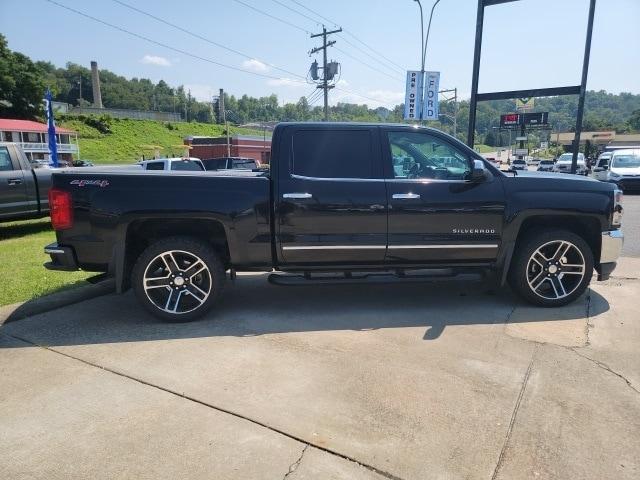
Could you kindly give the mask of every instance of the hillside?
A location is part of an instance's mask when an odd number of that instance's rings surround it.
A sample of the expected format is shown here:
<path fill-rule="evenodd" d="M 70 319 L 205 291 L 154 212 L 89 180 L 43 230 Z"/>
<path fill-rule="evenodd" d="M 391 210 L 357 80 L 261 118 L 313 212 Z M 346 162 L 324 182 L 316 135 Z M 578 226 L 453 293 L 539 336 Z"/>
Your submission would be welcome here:
<path fill-rule="evenodd" d="M 65 117 L 58 121 L 58 125 L 77 131 L 81 158 L 102 164 L 134 163 L 144 155 L 148 158 L 153 155 L 153 150 L 145 147 L 155 145 L 163 147 L 161 155 L 182 155 L 183 150 L 178 147 L 183 144 L 183 138 L 190 135 L 199 136 L 219 136 L 224 134 L 224 126 L 211 124 L 197 123 L 171 123 L 142 120 L 114 119 L 99 120 L 94 117 L 75 118 L 71 117 Z M 262 135 L 262 133 L 235 127 L 231 127 L 230 134 L 251 134 Z"/>

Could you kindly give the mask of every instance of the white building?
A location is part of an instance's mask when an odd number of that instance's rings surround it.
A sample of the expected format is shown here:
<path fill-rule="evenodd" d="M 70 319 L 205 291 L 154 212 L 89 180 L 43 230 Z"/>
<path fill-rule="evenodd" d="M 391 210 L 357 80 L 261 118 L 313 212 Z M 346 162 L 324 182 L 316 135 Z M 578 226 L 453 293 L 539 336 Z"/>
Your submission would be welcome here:
<path fill-rule="evenodd" d="M 49 156 L 48 137 L 48 129 L 47 124 L 26 120 L 4 119 L 0 119 L 0 142 L 12 142 L 21 146 L 26 154 L 30 161 L 39 160 L 48 160 Z M 56 139 L 58 155 L 59 160 L 65 161 L 71 163 L 73 154 L 77 155 L 79 151 L 77 143 L 77 132 L 56 126 Z"/>

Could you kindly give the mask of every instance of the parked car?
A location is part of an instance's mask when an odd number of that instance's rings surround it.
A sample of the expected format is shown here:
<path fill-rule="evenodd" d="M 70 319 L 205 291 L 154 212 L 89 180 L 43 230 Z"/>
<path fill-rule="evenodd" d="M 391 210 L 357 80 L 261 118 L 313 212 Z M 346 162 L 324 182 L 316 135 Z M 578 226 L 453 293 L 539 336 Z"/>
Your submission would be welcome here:
<path fill-rule="evenodd" d="M 511 169 L 514 170 L 519 170 L 524 171 L 528 170 L 528 166 L 526 160 L 522 159 L 516 159 L 511 162 Z"/>
<path fill-rule="evenodd" d="M 640 190 L 640 149 L 621 149 L 608 153 L 603 153 L 599 158 L 592 175 L 599 180 L 610 182 L 616 184 L 620 189 L 625 191 L 634 190 Z"/>
<path fill-rule="evenodd" d="M 114 277 L 118 293 L 132 287 L 141 305 L 160 318 L 172 321 L 193 320 L 211 309 L 222 293 L 227 271 L 277 271 L 268 278 L 278 284 L 364 281 L 367 275 L 396 275 L 398 281 L 414 281 L 435 276 L 493 272 L 499 284 L 507 282 L 530 303 L 548 307 L 566 305 L 585 292 L 595 267 L 600 281 L 606 279 L 614 268 L 622 245 L 620 192 L 613 185 L 588 178 L 543 175 L 537 172 L 503 173 L 457 139 L 430 128 L 399 125 L 326 123 L 281 123 L 274 130 L 270 172 L 241 171 L 233 175 L 186 172 L 178 176 L 130 171 L 76 169 L 54 174 L 50 196 L 54 205 L 51 217 L 58 241 L 44 249 L 52 257 L 46 267 L 53 270 L 83 270 L 107 272 Z"/>
<path fill-rule="evenodd" d="M 538 164 L 537 171 L 544 171 L 551 172 L 553 169 L 554 164 L 553 160 L 541 159 Z"/>
<path fill-rule="evenodd" d="M 573 153 L 565 153 L 560 155 L 557 160 L 553 167 L 552 171 L 562 173 L 571 173 Z M 584 155 L 583 153 L 578 153 L 576 174 L 583 175 L 587 175 L 587 168 Z"/>
<path fill-rule="evenodd" d="M 11 143 L 0 143 L 0 221 L 17 220 L 45 216 L 49 213 L 48 191 L 51 184 L 51 175 L 54 169 L 34 167 L 29 161 L 23 151 L 18 145 Z"/>
<path fill-rule="evenodd" d="M 186 171 L 204 171 L 205 169 L 201 160 L 197 158 L 166 158 L 141 161 L 136 164 L 139 165 L 145 170 Z"/>
<path fill-rule="evenodd" d="M 93 167 L 94 165 L 91 161 L 85 160 L 75 160 L 77 161 L 73 161 L 72 166 L 77 167 Z"/>
<path fill-rule="evenodd" d="M 485 157 L 485 159 L 497 168 L 500 168 L 501 164 L 501 160 L 494 157 Z"/>
<path fill-rule="evenodd" d="M 220 157 L 216 158 L 201 160 L 206 170 L 210 171 L 214 170 L 237 169 L 251 170 L 259 168 L 260 162 L 252 158 L 240 157 Z"/>

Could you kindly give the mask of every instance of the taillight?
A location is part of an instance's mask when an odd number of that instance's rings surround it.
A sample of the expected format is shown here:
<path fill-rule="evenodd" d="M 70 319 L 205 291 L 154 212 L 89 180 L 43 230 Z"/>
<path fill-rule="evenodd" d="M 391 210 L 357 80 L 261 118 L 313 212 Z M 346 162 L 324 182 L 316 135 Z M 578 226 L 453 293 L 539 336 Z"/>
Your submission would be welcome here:
<path fill-rule="evenodd" d="M 73 225 L 73 219 L 72 200 L 70 192 L 54 188 L 49 190 L 48 196 L 49 200 L 51 222 L 54 229 L 59 230 L 70 229 Z"/>

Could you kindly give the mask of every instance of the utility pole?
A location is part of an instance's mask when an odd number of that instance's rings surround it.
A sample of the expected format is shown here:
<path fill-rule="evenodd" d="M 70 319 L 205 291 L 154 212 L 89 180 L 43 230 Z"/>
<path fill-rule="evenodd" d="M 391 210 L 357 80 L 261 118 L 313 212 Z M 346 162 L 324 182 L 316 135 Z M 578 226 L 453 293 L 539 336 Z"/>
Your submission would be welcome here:
<path fill-rule="evenodd" d="M 329 85 L 328 81 L 334 77 L 330 76 L 327 67 L 327 48 L 335 44 L 335 41 L 331 41 L 327 42 L 327 36 L 332 34 L 341 32 L 342 28 L 330 31 L 327 31 L 325 26 L 323 24 L 323 32 L 318 34 L 312 34 L 310 38 L 323 37 L 323 46 L 312 49 L 310 54 L 318 53 L 321 49 L 323 52 L 323 73 L 322 84 L 317 88 L 322 88 L 324 92 L 324 121 L 328 121 L 329 117 L 328 104 L 328 93 L 329 89 L 334 88 L 334 85 Z"/>
<path fill-rule="evenodd" d="M 79 107 L 82 107 L 82 101 L 81 103 L 82 97 L 82 76 L 80 73 L 79 80 L 79 92 L 78 103 Z"/>

